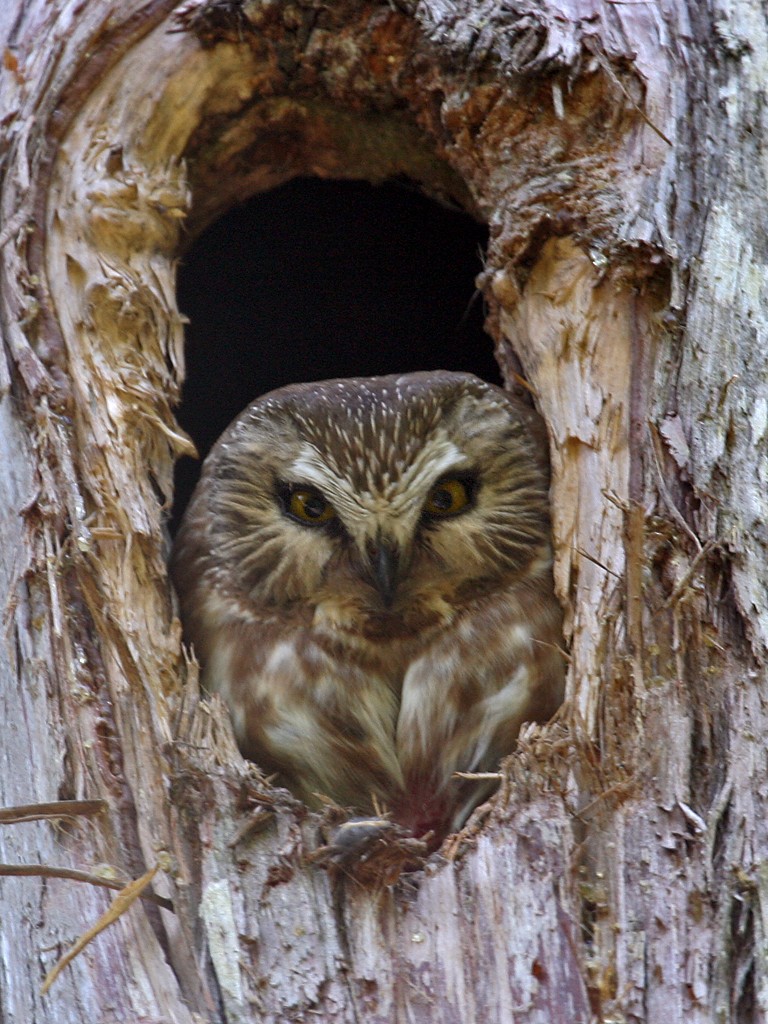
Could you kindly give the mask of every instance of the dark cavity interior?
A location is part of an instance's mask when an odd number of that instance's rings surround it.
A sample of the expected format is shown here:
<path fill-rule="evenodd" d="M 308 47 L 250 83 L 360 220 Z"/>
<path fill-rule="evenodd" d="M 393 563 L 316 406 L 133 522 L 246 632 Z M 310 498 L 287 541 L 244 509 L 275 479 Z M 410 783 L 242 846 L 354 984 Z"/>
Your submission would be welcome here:
<path fill-rule="evenodd" d="M 487 228 L 462 212 L 432 200 L 407 183 L 395 182 L 375 187 L 365 182 L 296 179 L 272 191 L 260 194 L 232 209 L 206 229 L 182 256 L 178 277 L 178 305 L 190 321 L 186 331 L 187 375 L 178 416 L 203 457 L 230 421 L 255 397 L 287 383 L 438 368 L 469 371 L 494 383 L 501 383 L 491 341 L 483 329 L 483 302 L 475 287 L 487 241 Z M 199 476 L 199 462 L 183 457 L 177 465 L 173 529 Z"/>

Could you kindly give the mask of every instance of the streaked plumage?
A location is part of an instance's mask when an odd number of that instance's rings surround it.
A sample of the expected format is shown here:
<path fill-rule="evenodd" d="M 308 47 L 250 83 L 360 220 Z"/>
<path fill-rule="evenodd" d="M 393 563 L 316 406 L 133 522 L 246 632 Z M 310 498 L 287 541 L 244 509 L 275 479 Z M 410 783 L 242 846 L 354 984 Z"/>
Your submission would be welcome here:
<path fill-rule="evenodd" d="M 172 572 L 181 603 L 186 635 L 202 663 L 204 685 L 227 700 L 242 752 L 314 806 L 320 794 L 365 814 L 380 805 L 417 835 L 433 829 L 438 837 L 461 825 L 473 807 L 490 792 L 487 784 L 452 779 L 454 771 L 489 771 L 513 748 L 522 721 L 548 719 L 562 699 L 561 617 L 552 586 L 546 441 L 535 413 L 503 392 L 467 374 L 437 372 L 287 386 L 255 401 L 232 424 L 213 448 L 176 540 Z"/>

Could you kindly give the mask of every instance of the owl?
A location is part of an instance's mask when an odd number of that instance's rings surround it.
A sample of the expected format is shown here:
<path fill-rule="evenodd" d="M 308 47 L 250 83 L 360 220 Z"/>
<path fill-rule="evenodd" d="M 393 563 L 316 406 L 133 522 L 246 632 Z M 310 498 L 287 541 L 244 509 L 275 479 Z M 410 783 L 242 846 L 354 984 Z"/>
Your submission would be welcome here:
<path fill-rule="evenodd" d="M 561 612 L 553 592 L 546 440 L 536 413 L 506 393 L 469 374 L 437 371 L 292 385 L 258 398 L 233 422 L 212 449 L 176 539 L 171 566 L 186 635 L 200 661 L 204 686 L 226 700 L 241 751 L 312 807 L 329 800 L 363 814 L 383 812 L 415 836 L 441 837 L 458 828 L 493 788 L 493 781 L 457 777 L 455 773 L 491 773 L 514 747 L 521 723 L 549 719 L 562 701 Z"/>

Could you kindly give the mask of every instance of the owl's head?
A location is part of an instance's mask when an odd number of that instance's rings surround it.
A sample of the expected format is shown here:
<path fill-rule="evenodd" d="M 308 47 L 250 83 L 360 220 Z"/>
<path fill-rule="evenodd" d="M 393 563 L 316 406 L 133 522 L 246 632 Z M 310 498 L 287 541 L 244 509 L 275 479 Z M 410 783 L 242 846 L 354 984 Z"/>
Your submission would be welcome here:
<path fill-rule="evenodd" d="M 545 436 L 534 412 L 504 392 L 468 374 L 439 371 L 293 385 L 256 399 L 229 427 L 210 454 L 185 522 L 194 522 L 195 546 L 186 556 L 206 560 L 213 575 L 224 569 L 229 589 L 235 584 L 238 600 L 279 608 L 298 603 L 334 623 L 407 619 L 413 627 L 486 589 L 528 573 L 537 559 L 545 567 L 549 560 L 548 481 Z M 193 546 L 183 526 L 177 547 Z"/>

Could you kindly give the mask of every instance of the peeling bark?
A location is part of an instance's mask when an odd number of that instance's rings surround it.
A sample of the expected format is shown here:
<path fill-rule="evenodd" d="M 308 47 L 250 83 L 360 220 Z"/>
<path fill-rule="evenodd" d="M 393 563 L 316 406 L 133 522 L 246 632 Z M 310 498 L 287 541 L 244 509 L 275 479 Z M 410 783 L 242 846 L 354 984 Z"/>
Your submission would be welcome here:
<path fill-rule="evenodd" d="M 761 1021 L 766 1016 L 766 646 L 768 642 L 766 188 L 764 80 L 768 31 L 759 2 L 457 2 L 218 2 L 5 0 L 0 16 L 4 55 L 0 109 L 0 285 L 2 300 L 0 519 L 5 540 L 0 570 L 7 603 L 0 686 L 5 725 L 0 790 L 4 807 L 65 799 L 104 800 L 101 817 L 2 824 L 2 861 L 86 869 L 106 862 L 125 880 L 160 864 L 155 888 L 176 910 L 137 904 L 88 947 L 41 998 L 43 974 L 108 905 L 105 891 L 66 879 L 4 878 L 2 1017 L 15 1021 L 340 1021 Z M 174 297 L 174 262 L 189 239 L 234 201 L 300 174 L 380 180 L 399 174 L 487 220 L 492 236 L 483 283 L 500 364 L 512 387 L 522 372 L 550 429 L 558 591 L 566 610 L 571 666 L 568 703 L 551 726 L 526 730 L 497 797 L 423 871 L 371 892 L 308 863 L 323 838 L 320 820 L 266 783 L 237 753 L 221 706 L 198 700 L 193 667 L 185 661 L 165 570 L 164 511 L 171 499 L 172 460 L 190 445 L 172 419 L 183 370 L 182 328 Z"/>

